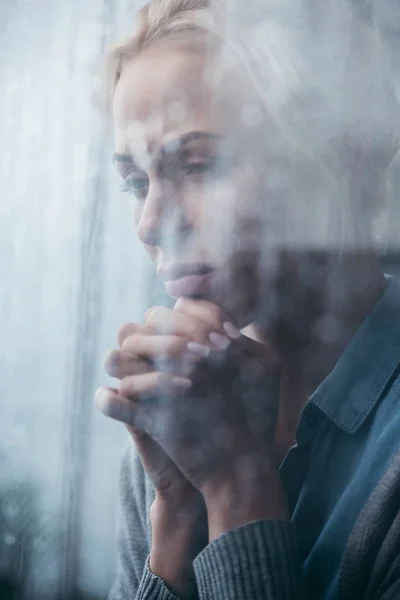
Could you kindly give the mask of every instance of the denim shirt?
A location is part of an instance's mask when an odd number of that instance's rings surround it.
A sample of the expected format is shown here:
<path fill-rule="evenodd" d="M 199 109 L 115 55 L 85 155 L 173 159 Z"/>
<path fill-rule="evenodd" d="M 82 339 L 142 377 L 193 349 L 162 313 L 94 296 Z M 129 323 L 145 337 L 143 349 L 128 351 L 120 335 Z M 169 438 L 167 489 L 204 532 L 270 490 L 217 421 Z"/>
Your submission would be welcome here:
<path fill-rule="evenodd" d="M 400 279 L 389 277 L 387 287 L 372 311 L 359 328 L 330 374 L 309 399 L 302 412 L 296 434 L 296 443 L 289 451 L 281 467 L 281 473 L 296 525 L 306 587 L 311 597 L 332 600 L 336 597 L 338 572 L 347 541 L 358 516 L 368 497 L 388 467 L 393 456 L 400 446 Z"/>

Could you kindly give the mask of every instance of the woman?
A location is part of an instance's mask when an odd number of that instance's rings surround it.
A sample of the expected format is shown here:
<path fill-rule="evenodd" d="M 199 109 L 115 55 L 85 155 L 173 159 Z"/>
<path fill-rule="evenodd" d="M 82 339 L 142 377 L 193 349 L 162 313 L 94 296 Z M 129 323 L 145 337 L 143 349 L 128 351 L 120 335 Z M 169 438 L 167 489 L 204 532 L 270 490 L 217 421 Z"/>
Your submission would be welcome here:
<path fill-rule="evenodd" d="M 135 197 L 137 233 L 175 303 L 173 308 L 153 307 L 145 315 L 144 324 L 128 323 L 118 333 L 119 348 L 107 354 L 106 371 L 120 380 L 118 389 L 102 388 L 96 394 L 99 410 L 126 423 L 134 442 L 123 460 L 121 496 L 120 566 L 110 599 L 200 598 L 204 599 L 395 598 L 399 592 L 397 524 L 399 478 L 397 448 L 400 345 L 400 289 L 398 281 L 384 278 L 365 224 L 365 206 L 379 191 L 382 164 L 387 163 L 394 149 L 387 137 L 378 149 L 373 144 L 371 118 L 368 148 L 359 143 L 361 127 L 339 131 L 333 119 L 315 123 L 320 98 L 315 90 L 299 119 L 297 87 L 287 78 L 276 93 L 272 60 L 262 65 L 269 78 L 270 96 L 261 92 L 251 59 L 246 60 L 246 45 L 219 38 L 213 19 L 216 13 L 208 0 L 154 0 L 140 12 L 136 34 L 112 53 L 110 87 L 115 142 L 114 159 L 125 189 Z"/>

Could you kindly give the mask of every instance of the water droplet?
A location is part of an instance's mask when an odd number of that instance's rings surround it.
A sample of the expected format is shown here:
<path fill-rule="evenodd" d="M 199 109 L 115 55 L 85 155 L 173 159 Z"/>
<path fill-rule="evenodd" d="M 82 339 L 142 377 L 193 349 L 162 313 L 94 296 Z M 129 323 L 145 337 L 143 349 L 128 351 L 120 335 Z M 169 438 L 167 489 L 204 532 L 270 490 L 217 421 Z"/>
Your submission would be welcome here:
<path fill-rule="evenodd" d="M 4 543 L 8 546 L 14 545 L 16 541 L 16 538 L 14 534 L 9 533 L 5 533 L 3 536 Z"/>

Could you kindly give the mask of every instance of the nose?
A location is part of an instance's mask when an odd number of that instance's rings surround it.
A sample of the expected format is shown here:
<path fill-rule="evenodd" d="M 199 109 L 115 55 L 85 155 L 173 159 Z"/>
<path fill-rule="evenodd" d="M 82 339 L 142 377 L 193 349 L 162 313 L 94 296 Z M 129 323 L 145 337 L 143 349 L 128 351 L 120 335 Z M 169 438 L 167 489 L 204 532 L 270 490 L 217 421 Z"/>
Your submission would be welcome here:
<path fill-rule="evenodd" d="M 141 242 L 146 245 L 163 248 L 173 245 L 177 246 L 192 228 L 185 204 L 180 197 L 180 192 L 175 187 L 166 182 L 162 187 L 158 182 L 150 182 L 148 193 L 145 202 L 141 205 L 137 215 L 137 234 Z"/>

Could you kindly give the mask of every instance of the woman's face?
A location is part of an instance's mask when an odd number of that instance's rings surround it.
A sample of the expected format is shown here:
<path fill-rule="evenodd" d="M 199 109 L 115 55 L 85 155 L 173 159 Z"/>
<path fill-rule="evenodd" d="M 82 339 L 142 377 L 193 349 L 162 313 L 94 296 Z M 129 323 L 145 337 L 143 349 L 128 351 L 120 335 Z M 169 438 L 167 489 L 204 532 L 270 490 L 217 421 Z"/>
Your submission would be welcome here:
<path fill-rule="evenodd" d="M 218 57 L 171 42 L 158 42 L 125 65 L 114 95 L 115 164 L 135 202 L 136 233 L 156 266 L 159 277 L 164 281 L 167 294 L 175 298 L 183 296 L 207 298 L 226 309 L 241 327 L 251 321 L 255 305 L 259 302 L 259 287 L 265 288 L 265 278 L 273 277 L 274 268 L 269 274 L 264 260 L 260 269 L 260 250 L 278 234 L 272 226 L 265 234 L 265 198 L 266 160 L 263 149 L 268 130 L 262 106 L 244 72 Z M 264 280 L 260 286 L 260 272 Z"/>

